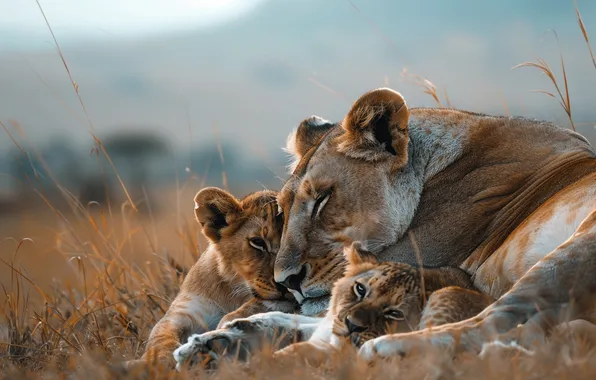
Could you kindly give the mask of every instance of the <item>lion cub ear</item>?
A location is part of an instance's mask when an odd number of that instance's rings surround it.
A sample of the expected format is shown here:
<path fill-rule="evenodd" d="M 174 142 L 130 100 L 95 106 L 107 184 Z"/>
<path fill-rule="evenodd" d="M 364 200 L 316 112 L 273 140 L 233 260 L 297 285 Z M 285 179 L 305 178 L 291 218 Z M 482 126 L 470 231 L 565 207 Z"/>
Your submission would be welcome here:
<path fill-rule="evenodd" d="M 379 264 L 379 261 L 375 255 L 371 252 L 365 249 L 360 241 L 354 241 L 351 245 L 344 248 L 344 255 L 347 261 L 348 265 L 353 266 L 357 266 L 365 263 L 374 264 Z"/>
<path fill-rule="evenodd" d="M 338 150 L 350 157 L 370 161 L 377 161 L 382 159 L 393 158 L 392 170 L 399 170 L 406 165 L 408 158 L 407 148 L 408 144 L 408 129 L 409 111 L 403 96 L 396 91 L 386 88 L 381 88 L 366 93 L 358 99 L 342 122 L 342 127 L 346 132 L 338 137 Z"/>
<path fill-rule="evenodd" d="M 227 227 L 240 217 L 242 213 L 242 209 L 239 201 L 232 195 L 224 190 L 214 187 L 207 187 L 198 192 L 195 197 L 195 217 L 202 227 L 203 234 L 213 243 L 217 243 L 221 238 L 223 229 Z"/>
<path fill-rule="evenodd" d="M 293 161 L 289 166 L 289 171 L 293 172 L 301 159 L 312 147 L 316 145 L 323 135 L 336 125 L 336 124 L 314 115 L 302 121 L 298 127 L 288 136 L 284 150 L 292 156 Z"/>

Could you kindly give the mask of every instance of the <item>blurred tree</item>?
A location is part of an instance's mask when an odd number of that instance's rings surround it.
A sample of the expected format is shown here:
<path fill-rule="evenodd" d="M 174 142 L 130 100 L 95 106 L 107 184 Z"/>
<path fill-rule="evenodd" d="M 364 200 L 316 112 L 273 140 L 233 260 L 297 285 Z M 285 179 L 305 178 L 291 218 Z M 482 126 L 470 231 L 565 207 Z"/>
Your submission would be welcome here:
<path fill-rule="evenodd" d="M 147 185 L 148 177 L 147 175 L 156 159 L 161 159 L 168 154 L 169 150 L 166 141 L 158 135 L 148 132 L 120 132 L 109 136 L 103 140 L 103 145 L 107 153 L 115 164 L 122 178 L 124 178 L 127 189 L 136 204 L 139 199 L 143 199 L 147 196 L 146 202 L 151 202 L 151 192 Z"/>
<path fill-rule="evenodd" d="M 15 147 L 8 153 L 8 169 L 16 199 L 22 206 L 33 206 L 34 203 L 41 202 L 40 193 L 55 207 L 61 207 L 72 199 L 60 190 L 64 189 L 72 193 L 80 184 L 80 161 L 78 155 L 73 149 L 67 138 L 57 136 L 44 145 L 40 150 L 36 151 L 27 147 L 22 147 L 22 151 Z"/>

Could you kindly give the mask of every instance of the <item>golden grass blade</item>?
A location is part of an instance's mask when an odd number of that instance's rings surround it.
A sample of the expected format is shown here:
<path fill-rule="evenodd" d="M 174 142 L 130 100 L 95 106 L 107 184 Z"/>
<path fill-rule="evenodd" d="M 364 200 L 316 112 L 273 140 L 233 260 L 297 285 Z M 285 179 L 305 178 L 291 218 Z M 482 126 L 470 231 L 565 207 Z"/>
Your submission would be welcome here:
<path fill-rule="evenodd" d="M 582 33 L 588 49 L 594 68 L 596 69 L 596 60 L 589 41 L 589 36 L 579 10 L 576 0 L 573 0 L 574 2 L 575 9 L 578 23 Z"/>
<path fill-rule="evenodd" d="M 53 30 L 39 1 L 40 0 L 35 0 L 51 35 L 62 63 L 66 71 L 72 86 L 90 126 L 92 136 L 95 142 L 100 144 L 99 146 L 111 165 L 124 192 L 130 203 L 132 208 L 136 212 L 138 211 L 127 190 L 122 180 L 111 159 L 108 155 L 96 134 L 94 127 L 84 102 L 79 92 L 79 86 L 74 80 L 61 48 L 56 38 Z"/>
<path fill-rule="evenodd" d="M 422 260 L 422 255 L 415 237 L 414 233 L 410 230 L 408 233 L 411 244 L 416 256 L 417 261 L 420 269 L 421 281 L 421 291 L 423 298 L 423 304 L 426 304 L 426 292 L 425 288 L 424 269 L 424 264 Z"/>
<path fill-rule="evenodd" d="M 499 93 L 499 94 L 502 101 L 505 112 L 507 116 L 511 116 L 507 103 L 503 94 L 500 90 Z"/>
<path fill-rule="evenodd" d="M 526 67 L 538 69 L 543 74 L 547 76 L 553 85 L 556 91 L 556 95 L 551 92 L 543 90 L 531 90 L 534 92 L 542 93 L 558 100 L 559 103 L 564 110 L 568 117 L 571 127 L 575 132 L 576 128 L 572 116 L 569 89 L 563 55 L 560 53 L 561 66 L 563 78 L 564 94 L 561 90 L 555 75 L 551 68 L 545 60 L 541 58 L 539 58 L 534 62 L 529 61 L 518 64 L 510 69 L 513 70 Z M 559 41 L 557 34 L 553 31 L 558 44 Z M 560 47 L 558 51 L 561 51 Z"/>
<path fill-rule="evenodd" d="M 78 84 L 74 80 L 61 48 L 56 38 L 53 30 L 39 1 L 40 0 L 35 0 L 51 35 L 53 41 L 57 49 L 60 58 L 69 78 L 81 106 L 90 126 L 91 129 L 94 133 L 94 127 L 91 119 L 88 114 L 87 109 L 80 95 L 79 90 Z"/>

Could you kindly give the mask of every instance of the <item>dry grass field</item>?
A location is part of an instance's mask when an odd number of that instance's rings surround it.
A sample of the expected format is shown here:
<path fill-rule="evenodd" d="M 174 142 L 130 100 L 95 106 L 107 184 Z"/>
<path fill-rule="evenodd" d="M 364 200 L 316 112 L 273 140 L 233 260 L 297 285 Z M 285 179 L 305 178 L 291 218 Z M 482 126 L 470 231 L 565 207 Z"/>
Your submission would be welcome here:
<path fill-rule="evenodd" d="M 239 377 L 288 379 L 299 378 L 343 379 L 354 378 L 481 378 L 547 378 L 592 379 L 596 373 L 596 336 L 560 333 L 544 345 L 537 346 L 535 356 L 527 357 L 514 353 L 499 353 L 482 358 L 472 355 L 463 355 L 455 360 L 440 352 L 425 352 L 405 359 L 367 365 L 358 361 L 353 350 L 347 350 L 331 357 L 322 367 L 314 368 L 303 362 L 282 363 L 271 361 L 269 349 L 257 354 L 248 364 L 225 361 L 215 370 L 194 369 L 189 373 L 180 373 L 156 366 L 126 371 L 121 364 L 123 360 L 139 357 L 151 328 L 162 315 L 175 295 L 186 271 L 205 244 L 192 217 L 192 190 L 164 192 L 165 202 L 171 202 L 171 211 L 165 211 L 153 219 L 149 216 L 141 217 L 126 206 L 111 214 L 107 209 L 87 210 L 81 206 L 76 212 L 52 212 L 47 208 L 0 219 L 1 242 L 2 322 L 0 354 L 0 371 L 6 379 L 31 378 L 85 378 L 89 379 L 210 377 L 235 379 Z M 177 213 L 177 199 L 186 199 L 181 204 L 181 211 Z"/>
<path fill-rule="evenodd" d="M 168 378 L 211 377 L 226 379 L 250 378 L 301 379 L 341 379 L 386 378 L 429 379 L 528 379 L 594 379 L 596 375 L 596 334 L 573 335 L 564 332 L 554 335 L 547 343 L 536 346 L 534 355 L 522 356 L 518 353 L 497 352 L 482 358 L 467 353 L 454 359 L 441 352 L 420 352 L 408 358 L 368 365 L 359 361 L 351 349 L 332 356 L 320 369 L 303 362 L 282 363 L 271 361 L 269 349 L 256 354 L 249 363 L 225 361 L 215 370 L 198 368 L 182 373 L 154 366 L 127 372 L 121 361 L 140 357 L 151 327 L 161 318 L 177 291 L 187 270 L 207 245 L 192 215 L 192 197 L 201 187 L 200 180 L 159 191 L 160 211 L 154 214 L 138 212 L 128 203 L 99 206 L 82 204 L 68 198 L 68 207 L 54 208 L 52 201 L 44 200 L 22 212 L 0 215 L 0 374 L 7 379 L 59 378 L 64 379 Z M 522 64 L 542 70 L 554 90 L 548 94 L 559 100 L 573 125 L 572 114 L 563 60 L 555 64 L 563 68 L 563 75 L 557 78 L 545 61 Z M 587 32 L 578 14 L 579 26 L 583 32 L 589 55 L 596 67 Z M 436 89 L 429 86 L 424 90 L 437 99 Z"/>

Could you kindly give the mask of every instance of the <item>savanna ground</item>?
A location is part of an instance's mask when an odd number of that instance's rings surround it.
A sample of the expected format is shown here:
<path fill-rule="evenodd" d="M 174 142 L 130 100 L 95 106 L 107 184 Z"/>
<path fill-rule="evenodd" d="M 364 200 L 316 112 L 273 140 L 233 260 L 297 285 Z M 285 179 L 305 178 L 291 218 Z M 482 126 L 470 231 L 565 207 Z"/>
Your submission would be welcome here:
<path fill-rule="evenodd" d="M 156 367 L 127 371 L 121 366 L 122 361 L 140 356 L 151 328 L 163 314 L 176 293 L 187 269 L 198 256 L 206 244 L 192 215 L 192 196 L 201 183 L 197 181 L 177 190 L 162 193 L 163 201 L 171 206 L 155 215 L 135 212 L 130 206 L 103 208 L 85 207 L 73 201 L 71 210 L 52 210 L 51 205 L 38 204 L 27 212 L 0 218 L 0 229 L 3 239 L 0 243 L 3 314 L 0 353 L 0 371 L 5 378 L 77 378 L 98 379 L 129 378 L 185 378 L 190 375 Z M 249 365 L 226 361 L 215 372 L 198 368 L 191 371 L 193 376 L 235 379 L 244 376 L 255 378 L 371 378 L 379 376 L 391 378 L 481 378 L 592 378 L 596 372 L 596 336 L 572 336 L 562 332 L 545 345 L 539 346 L 533 358 L 501 353 L 481 359 L 474 355 L 465 355 L 455 360 L 440 351 L 425 352 L 420 356 L 369 366 L 358 361 L 354 350 L 346 350 L 334 356 L 322 368 L 314 368 L 303 362 L 280 363 L 270 360 L 271 348 L 255 355 Z"/>
<path fill-rule="evenodd" d="M 0 326 L 0 373 L 5 378 L 83 378 L 90 379 L 139 378 L 185 378 L 191 375 L 153 366 L 127 372 L 121 361 L 140 357 L 151 328 L 162 316 L 177 292 L 187 270 L 207 245 L 192 215 L 192 197 L 201 187 L 200 177 L 159 192 L 160 212 L 139 212 L 129 201 L 104 205 L 82 204 L 65 191 L 61 194 L 67 205 L 58 209 L 42 190 L 36 194 L 36 202 L 25 210 L 0 215 L 0 296 L 2 319 Z M 248 365 L 231 360 L 222 362 L 217 370 L 192 369 L 193 376 L 237 379 L 242 377 L 287 379 L 302 378 L 446 378 L 493 379 L 550 378 L 593 379 L 596 375 L 596 334 L 574 335 L 562 332 L 552 336 L 547 343 L 537 346 L 533 356 L 499 352 L 481 358 L 472 354 L 464 354 L 455 359 L 443 352 L 436 351 L 419 353 L 407 358 L 368 365 L 357 360 L 354 350 L 348 349 L 334 355 L 321 368 L 315 368 L 300 360 L 281 363 L 271 360 L 271 348 L 255 354 Z M 524 63 L 545 73 L 554 89 L 548 94 L 558 99 L 573 124 L 564 63 L 561 59 L 562 76 L 556 79 L 547 62 Z M 578 11 L 578 22 L 586 42 L 590 58 L 596 67 L 588 36 Z M 420 81 L 423 88 L 440 104 L 435 88 L 430 82 Z M 97 140 L 97 151 L 102 152 L 101 141 Z M 73 90 L 78 91 L 73 79 Z"/>

